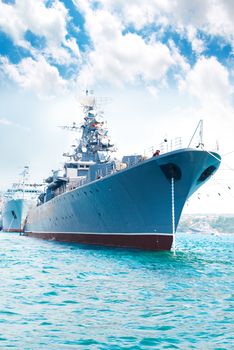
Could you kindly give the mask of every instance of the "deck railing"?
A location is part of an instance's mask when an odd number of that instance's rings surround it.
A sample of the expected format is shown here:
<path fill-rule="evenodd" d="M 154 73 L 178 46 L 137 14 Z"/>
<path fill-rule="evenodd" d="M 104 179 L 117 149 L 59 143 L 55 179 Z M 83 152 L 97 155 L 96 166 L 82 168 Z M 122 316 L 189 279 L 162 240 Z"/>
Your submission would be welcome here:
<path fill-rule="evenodd" d="M 156 145 L 150 147 L 144 150 L 144 158 L 148 158 L 152 157 L 154 153 L 158 150 L 160 155 L 161 154 L 166 153 L 171 151 L 183 148 L 183 144 L 182 139 L 181 137 L 177 137 L 175 138 L 170 140 L 166 139 L 164 139 L 164 141 Z"/>

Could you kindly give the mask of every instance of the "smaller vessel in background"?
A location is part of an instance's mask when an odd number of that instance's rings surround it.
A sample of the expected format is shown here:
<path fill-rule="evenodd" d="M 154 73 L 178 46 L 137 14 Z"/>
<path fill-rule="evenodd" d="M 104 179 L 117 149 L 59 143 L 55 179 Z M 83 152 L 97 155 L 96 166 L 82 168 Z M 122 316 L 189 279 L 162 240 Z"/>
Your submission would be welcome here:
<path fill-rule="evenodd" d="M 37 198 L 39 194 L 43 191 L 44 184 L 29 183 L 28 179 L 29 171 L 29 167 L 25 166 L 23 171 L 20 175 L 20 180 L 17 182 L 12 184 L 12 187 L 6 191 L 3 198 L 2 213 L 2 227 L 3 231 L 10 232 L 22 232 L 23 230 L 27 215 L 29 210 L 32 206 L 36 204 Z"/>

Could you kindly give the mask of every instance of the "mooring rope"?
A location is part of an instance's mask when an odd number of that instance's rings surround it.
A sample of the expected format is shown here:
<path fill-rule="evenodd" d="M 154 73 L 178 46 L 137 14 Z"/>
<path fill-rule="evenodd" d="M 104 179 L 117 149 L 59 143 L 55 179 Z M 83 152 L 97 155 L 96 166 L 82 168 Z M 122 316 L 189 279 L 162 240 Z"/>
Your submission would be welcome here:
<path fill-rule="evenodd" d="M 223 164 L 229 168 L 229 170 L 234 171 L 234 168 L 230 167 L 227 163 L 223 162 L 223 160 L 217 157 L 212 153 L 207 150 L 204 151 L 206 152 L 217 160 L 221 163 L 221 160 Z"/>
<path fill-rule="evenodd" d="M 175 256 L 176 252 L 176 246 L 175 229 L 175 206 L 174 189 L 174 179 L 172 176 L 171 181 L 171 192 L 172 208 L 172 225 L 173 241 L 173 253 Z"/>
<path fill-rule="evenodd" d="M 9 226 L 7 230 L 7 232 L 9 232 L 11 228 L 13 222 L 15 218 L 13 217 Z"/>

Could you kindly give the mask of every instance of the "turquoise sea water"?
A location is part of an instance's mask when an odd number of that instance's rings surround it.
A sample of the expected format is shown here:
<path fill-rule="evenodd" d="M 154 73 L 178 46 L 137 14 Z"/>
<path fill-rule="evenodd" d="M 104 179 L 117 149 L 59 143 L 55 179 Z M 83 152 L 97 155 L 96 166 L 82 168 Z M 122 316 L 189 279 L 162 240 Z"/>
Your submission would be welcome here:
<path fill-rule="evenodd" d="M 233 261 L 234 235 L 203 235 L 177 234 L 177 253 L 175 257 L 171 252 L 147 252 L 119 249 L 98 248 L 46 241 L 0 232 L 0 349 L 106 349 L 110 350 L 133 349 L 234 349 L 233 332 Z"/>

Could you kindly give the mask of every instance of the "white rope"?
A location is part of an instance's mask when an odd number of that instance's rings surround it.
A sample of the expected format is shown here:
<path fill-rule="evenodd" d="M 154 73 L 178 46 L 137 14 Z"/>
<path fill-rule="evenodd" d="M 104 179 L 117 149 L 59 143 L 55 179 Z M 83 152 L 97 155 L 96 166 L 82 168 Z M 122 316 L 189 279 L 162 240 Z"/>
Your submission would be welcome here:
<path fill-rule="evenodd" d="M 173 241 L 173 254 L 176 255 L 176 247 L 175 230 L 175 209 L 174 192 L 174 179 L 172 176 L 171 181 L 171 191 L 172 207 L 172 225 Z"/>
<path fill-rule="evenodd" d="M 229 170 L 234 171 L 234 168 L 232 168 L 226 163 L 225 163 L 220 159 L 210 152 L 206 150 L 204 151 L 207 152 L 209 154 L 221 163 L 221 160 L 223 164 L 229 168 Z"/>
<path fill-rule="evenodd" d="M 230 155 L 230 154 L 234 153 L 234 149 L 233 151 L 231 151 L 227 153 L 222 155 L 223 157 L 226 156 Z"/>
<path fill-rule="evenodd" d="M 14 217 L 13 217 L 9 226 L 7 230 L 7 232 L 9 232 L 11 228 L 12 224 L 14 220 Z"/>

